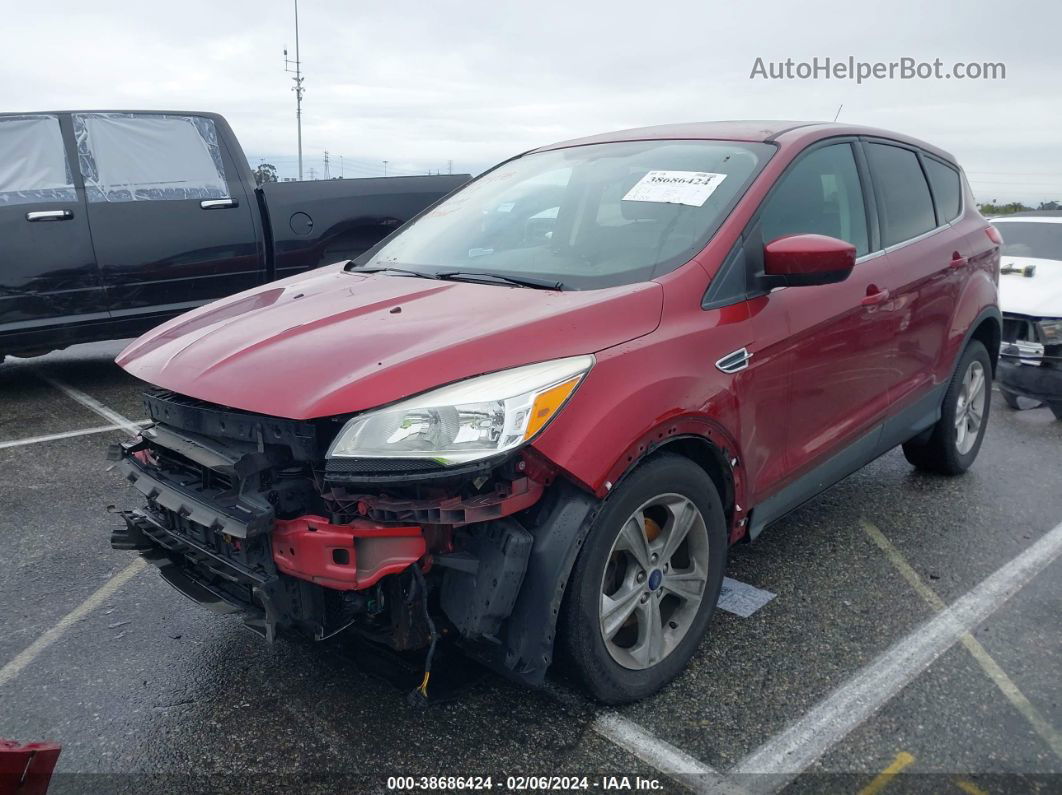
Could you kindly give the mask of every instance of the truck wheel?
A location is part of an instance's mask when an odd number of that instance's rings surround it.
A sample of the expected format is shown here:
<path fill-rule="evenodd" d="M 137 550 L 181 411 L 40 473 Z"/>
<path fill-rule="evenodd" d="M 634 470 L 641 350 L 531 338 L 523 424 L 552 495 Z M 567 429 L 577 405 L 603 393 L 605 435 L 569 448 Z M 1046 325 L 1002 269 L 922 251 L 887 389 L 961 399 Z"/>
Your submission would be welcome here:
<path fill-rule="evenodd" d="M 575 563 L 562 613 L 559 640 L 568 662 L 593 696 L 609 705 L 630 702 L 651 695 L 680 673 L 694 653 L 705 632 L 719 596 L 726 562 L 727 538 L 722 502 L 710 477 L 688 458 L 664 453 L 647 460 L 621 482 L 605 502 Z"/>
<path fill-rule="evenodd" d="M 966 348 L 943 400 L 941 418 L 932 429 L 927 441 L 910 440 L 903 445 L 904 455 L 910 463 L 921 470 L 948 475 L 957 475 L 966 471 L 977 457 L 987 425 L 991 403 L 990 396 L 992 374 L 991 361 L 987 351 L 981 342 L 973 339 Z"/>

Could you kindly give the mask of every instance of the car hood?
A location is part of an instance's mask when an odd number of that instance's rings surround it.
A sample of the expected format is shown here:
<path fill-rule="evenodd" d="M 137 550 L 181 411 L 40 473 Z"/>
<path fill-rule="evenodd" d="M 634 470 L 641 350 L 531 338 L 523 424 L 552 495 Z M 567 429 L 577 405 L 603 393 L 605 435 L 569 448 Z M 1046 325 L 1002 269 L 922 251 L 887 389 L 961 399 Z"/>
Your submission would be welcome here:
<path fill-rule="evenodd" d="M 354 412 L 382 405 L 461 379 L 506 368 L 573 355 L 593 353 L 649 333 L 660 324 L 663 288 L 653 282 L 589 291 L 551 291 L 378 274 L 347 273 L 338 264 L 270 284 L 195 309 L 145 334 L 126 348 L 115 361 L 129 373 L 156 386 L 221 405 L 281 417 L 304 419 Z"/>
<path fill-rule="evenodd" d="M 1003 256 L 1000 265 L 1021 268 L 1027 265 L 1035 265 L 1034 276 L 1026 277 L 1021 272 L 1013 273 L 1001 273 L 999 281 L 1000 307 L 1002 311 L 1036 317 L 1062 317 L 1062 261 L 1050 259 Z"/>

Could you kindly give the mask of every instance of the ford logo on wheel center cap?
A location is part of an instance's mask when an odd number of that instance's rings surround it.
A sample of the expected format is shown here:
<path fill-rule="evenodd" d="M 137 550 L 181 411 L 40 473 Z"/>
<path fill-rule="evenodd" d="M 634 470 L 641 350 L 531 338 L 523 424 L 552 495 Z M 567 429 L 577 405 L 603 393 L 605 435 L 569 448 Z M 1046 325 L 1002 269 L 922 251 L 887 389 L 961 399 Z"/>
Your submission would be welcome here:
<path fill-rule="evenodd" d="M 659 569 L 655 569 L 650 573 L 648 580 L 648 587 L 650 591 L 655 591 L 660 586 L 662 579 L 662 573 Z"/>

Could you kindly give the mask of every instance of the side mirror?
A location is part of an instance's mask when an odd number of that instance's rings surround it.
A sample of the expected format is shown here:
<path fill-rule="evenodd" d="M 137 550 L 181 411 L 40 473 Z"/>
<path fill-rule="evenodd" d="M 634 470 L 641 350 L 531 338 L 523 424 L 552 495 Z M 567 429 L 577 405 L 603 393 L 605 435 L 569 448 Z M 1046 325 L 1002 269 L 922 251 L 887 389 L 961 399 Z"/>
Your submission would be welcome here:
<path fill-rule="evenodd" d="M 800 234 L 782 237 L 772 241 L 764 247 L 764 275 L 769 286 L 803 286 L 827 284 L 845 281 L 855 265 L 856 247 L 845 241 L 829 236 L 814 234 Z"/>

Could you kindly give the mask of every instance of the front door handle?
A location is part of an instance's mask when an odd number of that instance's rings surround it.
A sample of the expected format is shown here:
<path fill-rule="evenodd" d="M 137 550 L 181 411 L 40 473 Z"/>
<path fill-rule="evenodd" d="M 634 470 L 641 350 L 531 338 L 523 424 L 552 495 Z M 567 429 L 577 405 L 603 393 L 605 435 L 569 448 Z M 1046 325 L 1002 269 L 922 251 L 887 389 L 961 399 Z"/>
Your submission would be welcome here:
<path fill-rule="evenodd" d="M 861 301 L 861 306 L 876 306 L 888 300 L 890 293 L 888 289 L 880 289 L 871 284 L 867 289 L 867 294 Z"/>
<path fill-rule="evenodd" d="M 204 200 L 200 202 L 201 208 L 206 210 L 215 209 L 223 209 L 227 208 L 238 207 L 238 200 L 231 198 L 227 198 L 223 199 L 216 199 Z"/>
<path fill-rule="evenodd" d="M 54 221 L 61 221 L 73 219 L 73 212 L 68 209 L 57 210 L 31 211 L 26 213 L 26 220 L 31 222 Z"/>

